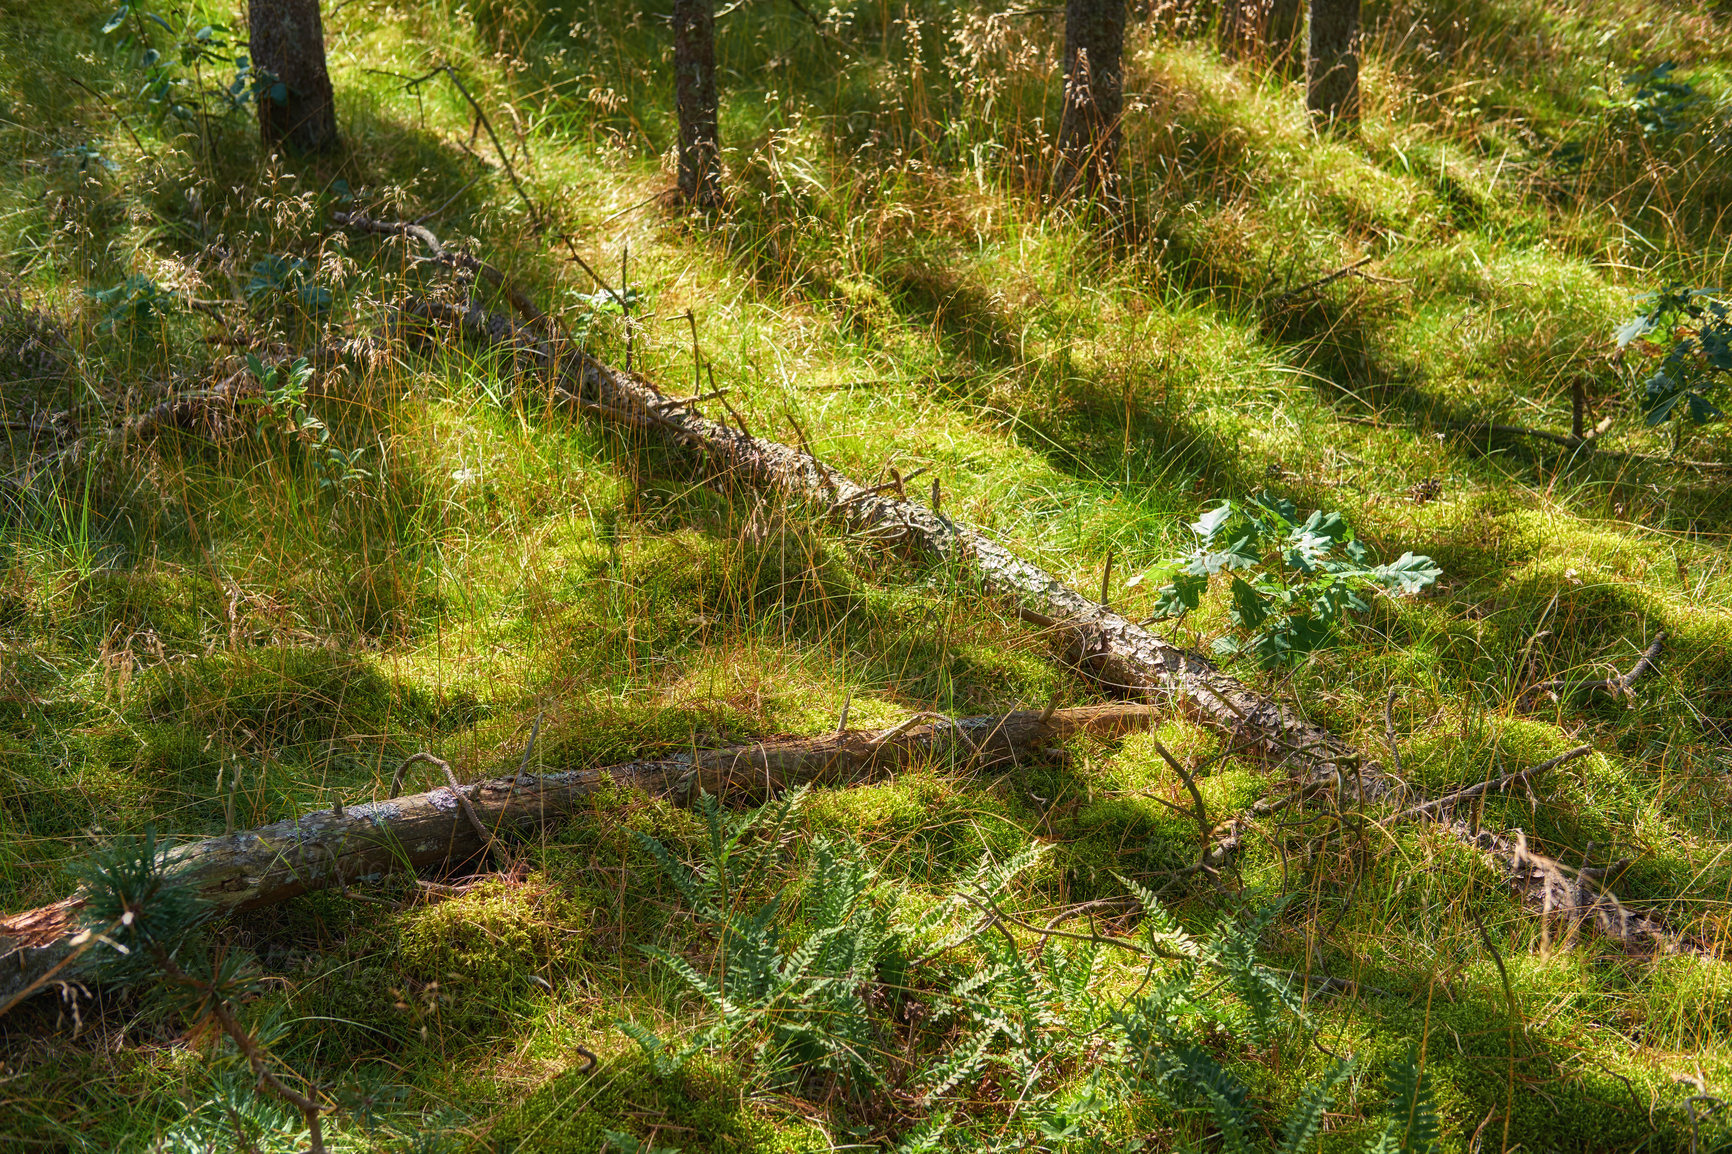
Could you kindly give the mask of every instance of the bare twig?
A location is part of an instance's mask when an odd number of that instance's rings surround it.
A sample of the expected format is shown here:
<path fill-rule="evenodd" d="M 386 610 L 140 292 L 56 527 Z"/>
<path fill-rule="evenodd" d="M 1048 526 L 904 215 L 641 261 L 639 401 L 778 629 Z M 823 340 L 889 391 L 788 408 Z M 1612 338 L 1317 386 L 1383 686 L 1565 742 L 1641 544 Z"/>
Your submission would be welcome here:
<path fill-rule="evenodd" d="M 596 284 L 607 292 L 619 306 L 623 313 L 629 313 L 628 305 L 624 297 L 593 269 L 577 252 L 570 236 L 562 234 L 561 238 L 567 246 L 572 261 L 576 263 L 594 280 Z M 622 290 L 626 287 L 622 282 Z"/>
<path fill-rule="evenodd" d="M 791 411 L 785 408 L 784 415 L 799 438 L 802 449 L 807 457 L 815 461 L 819 460 L 811 442 L 800 424 Z"/>
<path fill-rule="evenodd" d="M 951 719 L 943 714 L 927 711 L 922 711 L 911 716 L 894 727 L 879 734 L 872 739 L 873 748 L 879 747 L 911 730 L 920 724 L 928 722 L 951 724 Z"/>
<path fill-rule="evenodd" d="M 697 328 L 693 309 L 688 307 L 685 314 L 691 329 L 692 347 L 694 366 L 694 381 L 693 388 L 694 394 L 702 392 L 702 364 L 700 356 Z"/>
<path fill-rule="evenodd" d="M 170 979 L 181 985 L 200 991 L 204 997 L 204 1007 L 245 1057 L 259 1083 L 303 1114 L 309 1127 L 308 1141 L 311 1154 L 325 1154 L 320 1117 L 325 1107 L 284 1083 L 268 1066 L 263 1048 L 235 1017 L 226 997 L 209 982 L 192 976 L 180 967 L 168 949 L 156 944 L 151 952 L 156 963 Z"/>
<path fill-rule="evenodd" d="M 1378 826 L 1386 827 L 1408 818 L 1436 811 L 1495 790 L 1500 790 L 1517 783 L 1530 784 L 1533 777 L 1540 775 L 1560 765 L 1593 752 L 1593 746 L 1582 745 L 1528 769 L 1461 789 L 1444 796 L 1406 809 L 1379 821 Z"/>
<path fill-rule="evenodd" d="M 1375 255 L 1367 255 L 1353 263 L 1293 289 L 1284 292 L 1273 298 L 1271 304 L 1279 304 L 1291 299 L 1327 285 L 1356 271 L 1375 259 Z"/>
<path fill-rule="evenodd" d="M 1209 819 L 1203 798 L 1193 777 L 1169 751 L 1157 740 L 1152 740 L 1156 751 L 1180 778 L 1191 795 L 1195 806 L 1194 818 L 1199 826 L 1204 854 L 1208 852 L 1213 826 Z"/>
<path fill-rule="evenodd" d="M 753 435 L 744 419 L 726 399 L 727 389 L 716 389 L 713 366 L 706 364 L 705 368 L 711 387 L 711 393 L 721 403 L 723 407 L 734 420 L 739 431 L 749 438 Z"/>
<path fill-rule="evenodd" d="M 515 309 L 527 322 L 545 329 L 551 326 L 550 318 L 497 268 L 472 256 L 446 248 L 432 231 L 421 225 L 406 222 L 377 220 L 362 212 L 334 211 L 331 220 L 347 227 L 380 235 L 401 235 L 418 241 L 428 250 L 433 260 L 437 263 L 478 273 L 499 289 Z"/>
<path fill-rule="evenodd" d="M 1628 672 L 1617 676 L 1570 685 L 1562 678 L 1555 678 L 1531 687 L 1521 695 L 1517 705 L 1525 710 L 1532 698 L 1542 693 L 1584 690 L 1608 692 L 1617 697 L 1633 697 L 1632 688 L 1637 680 L 1653 669 L 1665 639 L 1665 631 L 1659 631 Z"/>
<path fill-rule="evenodd" d="M 410 765 L 418 763 L 429 763 L 450 773 L 450 767 L 448 763 L 428 752 L 422 751 L 410 755 L 403 760 L 393 774 L 388 798 L 393 799 L 399 797 L 405 773 Z"/>
<path fill-rule="evenodd" d="M 105 96 L 68 73 L 62 73 L 63 77 L 96 98 L 110 114 L 114 116 L 146 158 L 155 159 L 154 153 L 146 147 L 133 129 L 127 118 L 113 107 Z"/>
<path fill-rule="evenodd" d="M 409 90 L 442 73 L 449 77 L 460 94 L 471 107 L 481 125 L 485 129 L 510 180 L 529 212 L 532 221 L 538 231 L 543 228 L 541 213 L 525 189 L 481 105 L 470 92 L 455 69 L 448 63 L 443 63 L 421 76 L 409 79 L 404 87 Z"/>
<path fill-rule="evenodd" d="M 448 763 L 440 762 L 450 789 L 455 796 L 470 825 L 497 864 L 501 866 L 505 865 L 505 853 L 493 834 L 481 820 L 465 789 L 458 781 L 453 770 Z"/>
<path fill-rule="evenodd" d="M 1107 945 L 1146 957 L 1152 953 L 1159 958 L 1181 959 L 1183 955 L 1157 949 L 1152 951 L 1127 939 L 1103 936 L 1095 933 L 1084 935 L 1056 929 L 1039 927 L 1013 917 L 1005 912 L 987 895 L 962 892 L 960 896 L 990 916 L 998 923 L 1016 927 L 1048 939 L 1053 937 Z"/>

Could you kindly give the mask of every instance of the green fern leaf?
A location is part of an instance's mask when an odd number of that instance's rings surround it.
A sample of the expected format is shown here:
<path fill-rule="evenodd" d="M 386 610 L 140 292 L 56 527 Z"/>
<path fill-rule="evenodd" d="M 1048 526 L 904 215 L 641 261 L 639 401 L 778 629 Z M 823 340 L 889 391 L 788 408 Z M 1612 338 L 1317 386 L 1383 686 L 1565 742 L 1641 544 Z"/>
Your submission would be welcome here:
<path fill-rule="evenodd" d="M 1307 1087 L 1301 1094 L 1282 1126 L 1283 1139 L 1278 1154 L 1303 1154 L 1312 1144 L 1320 1132 L 1323 1117 L 1330 1103 L 1334 1088 L 1351 1073 L 1353 1066 L 1352 1059 L 1336 1063 L 1321 1080 Z"/>

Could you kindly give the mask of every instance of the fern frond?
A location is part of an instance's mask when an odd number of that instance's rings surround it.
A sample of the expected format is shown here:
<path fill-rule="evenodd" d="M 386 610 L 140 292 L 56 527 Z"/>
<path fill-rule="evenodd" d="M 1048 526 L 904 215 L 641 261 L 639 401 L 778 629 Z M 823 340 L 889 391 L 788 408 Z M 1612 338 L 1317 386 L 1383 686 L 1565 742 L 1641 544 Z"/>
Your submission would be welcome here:
<path fill-rule="evenodd" d="M 908 1133 L 896 1147 L 896 1154 L 933 1154 L 942 1149 L 941 1140 L 950 1127 L 953 1114 L 947 1111 L 927 1119 Z"/>
<path fill-rule="evenodd" d="M 678 1071 L 685 1061 L 687 1054 L 670 1054 L 664 1041 L 651 1030 L 633 1021 L 622 1020 L 617 1023 L 620 1030 L 639 1044 L 651 1062 L 652 1068 L 658 1076 L 668 1076 Z"/>
<path fill-rule="evenodd" d="M 1188 1106 L 1185 1093 L 1174 1093 L 1175 1086 L 1183 1088 L 1204 1102 L 1221 1134 L 1223 1148 L 1236 1154 L 1252 1154 L 1247 1131 L 1251 1124 L 1248 1089 L 1236 1079 L 1206 1050 L 1190 1041 L 1169 1045 L 1157 1060 L 1157 1090 L 1163 1092 L 1176 1107 Z"/>
<path fill-rule="evenodd" d="M 682 863 L 676 860 L 659 840 L 637 831 L 634 836 L 639 845 L 655 858 L 665 874 L 696 914 L 701 917 L 715 917 L 719 915 L 705 881 Z"/>
<path fill-rule="evenodd" d="M 987 1050 L 998 1035 L 998 1027 L 992 1023 L 978 1029 L 962 1041 L 947 1058 L 931 1071 L 928 1084 L 922 1095 L 928 1101 L 942 1096 L 985 1065 Z"/>
<path fill-rule="evenodd" d="M 1135 881 L 1115 873 L 1114 875 L 1138 901 L 1144 909 L 1142 928 L 1149 932 L 1151 945 L 1157 947 L 1155 952 L 1192 957 L 1201 957 L 1202 946 L 1183 929 L 1154 893 Z"/>
<path fill-rule="evenodd" d="M 1389 1119 L 1385 1134 L 1395 1142 L 1393 1149 L 1409 1154 L 1434 1154 L 1441 1137 L 1442 1125 L 1432 1100 L 1432 1088 L 1421 1063 L 1417 1044 L 1410 1043 L 1408 1056 L 1389 1075 Z"/>
<path fill-rule="evenodd" d="M 1034 866 L 1049 849 L 1045 843 L 1036 842 L 1000 864 L 993 862 L 990 857 L 984 857 L 974 879 L 975 888 L 990 897 L 997 897 L 1018 876 Z"/>
<path fill-rule="evenodd" d="M 663 964 L 673 971 L 689 989 L 699 994 L 713 1010 L 726 1016 L 734 1012 L 724 989 L 695 969 L 686 959 L 659 947 L 639 946 L 640 951 L 646 956 Z"/>
<path fill-rule="evenodd" d="M 1313 1143 L 1320 1131 L 1323 1117 L 1331 1101 L 1334 1088 L 1351 1073 L 1354 1062 L 1350 1059 L 1336 1062 L 1322 1079 L 1308 1086 L 1301 1094 L 1282 1126 L 1283 1140 L 1277 1154 L 1303 1154 Z"/>

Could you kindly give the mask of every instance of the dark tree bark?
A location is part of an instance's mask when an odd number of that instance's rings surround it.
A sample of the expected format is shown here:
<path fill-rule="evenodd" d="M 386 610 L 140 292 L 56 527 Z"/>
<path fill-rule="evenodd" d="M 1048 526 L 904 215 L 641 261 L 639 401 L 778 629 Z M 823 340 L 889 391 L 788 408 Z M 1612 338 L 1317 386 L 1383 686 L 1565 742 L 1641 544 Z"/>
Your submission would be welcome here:
<path fill-rule="evenodd" d="M 708 208 L 718 202 L 720 183 L 718 100 L 715 77 L 714 0 L 675 0 L 673 8 L 673 28 L 675 52 L 675 101 L 679 127 L 678 177 L 680 190 L 689 202 Z"/>
<path fill-rule="evenodd" d="M 1117 156 L 1121 135 L 1120 123 L 1123 104 L 1123 74 L 1121 56 L 1126 17 L 1126 0 L 1067 0 L 1064 63 L 1064 103 L 1059 131 L 1055 189 L 1060 197 L 1100 196 L 1112 201 L 1118 194 Z"/>
<path fill-rule="evenodd" d="M 1278 67 L 1293 59 L 1301 18 L 1301 0 L 1224 0 L 1219 29 L 1222 51 L 1229 56 L 1241 59 L 1265 61 Z"/>
<path fill-rule="evenodd" d="M 249 0 L 249 23 L 252 65 L 260 80 L 257 99 L 262 139 L 267 146 L 285 145 L 301 153 L 319 153 L 334 149 L 339 143 L 332 86 L 328 75 L 318 0 Z"/>
<path fill-rule="evenodd" d="M 1360 0 L 1311 0 L 1307 61 L 1307 106 L 1313 117 L 1321 121 L 1348 124 L 1356 123 L 1359 118 L 1359 48 Z"/>

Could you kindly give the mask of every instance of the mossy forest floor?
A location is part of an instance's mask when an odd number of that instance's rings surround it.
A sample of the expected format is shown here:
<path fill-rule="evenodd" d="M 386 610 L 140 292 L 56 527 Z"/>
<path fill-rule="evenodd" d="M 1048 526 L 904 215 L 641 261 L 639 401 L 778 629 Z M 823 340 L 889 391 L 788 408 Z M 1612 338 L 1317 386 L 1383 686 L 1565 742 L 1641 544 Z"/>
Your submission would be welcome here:
<path fill-rule="evenodd" d="M 853 862 L 902 968 L 862 996 L 875 1085 L 844 1055 L 808 1061 L 757 1020 L 668 1071 L 618 1025 L 629 1021 L 678 1046 L 717 1019 L 670 958 L 711 976 L 719 938 L 639 834 L 688 864 L 714 863 L 702 812 L 618 792 L 517 850 L 518 868 L 435 902 L 404 878 L 241 916 L 199 947 L 247 951 L 269 981 L 245 1011 L 285 1065 L 323 1086 L 333 1149 L 489 1151 L 943 1149 L 1229 1149 L 1207 1099 L 1115 1090 L 1106 1031 L 1018 1058 L 1006 1033 L 964 1081 L 937 1094 L 924 1079 L 967 1033 L 937 1018 L 951 985 L 1031 933 L 1003 925 L 931 958 L 911 926 L 933 902 L 1038 845 L 999 900 L 1025 923 L 1146 881 L 1190 933 L 1253 920 L 1262 964 L 1363 982 L 1260 1031 L 1236 988 L 1200 986 L 1192 1039 L 1250 1090 L 1248 1149 L 1275 1148 L 1286 1109 L 1340 1057 L 1355 1060 L 1322 1122 L 1322 1149 L 1357 1149 L 1381 1127 L 1391 1069 L 1420 1054 L 1450 1150 L 1711 1150 L 1732 1136 L 1732 1058 L 1732 826 L 1732 476 L 1462 428 L 1475 421 L 1567 432 L 1577 381 L 1610 450 L 1732 461 L 1726 426 L 1647 430 L 1634 400 L 1647 353 L 1612 341 L 1642 291 L 1732 281 L 1732 18 L 1723 6 L 1511 0 L 1368 2 L 1364 124 L 1356 136 L 1317 137 L 1283 73 L 1220 59 L 1202 6 L 1132 5 L 1125 154 L 1129 223 L 1041 203 L 1058 103 L 1060 18 L 936 0 L 873 0 L 812 13 L 769 1 L 728 7 L 719 27 L 729 207 L 706 218 L 671 207 L 669 34 L 656 5 L 354 1 L 324 6 L 345 151 L 306 162 L 262 153 L 249 111 L 225 112 L 218 64 L 174 68 L 189 115 L 155 119 L 140 55 L 94 3 L 0 3 L 0 367 L 0 908 L 25 909 L 66 893 L 65 865 L 115 836 L 202 837 L 380 793 L 406 753 L 434 750 L 470 778 L 515 769 L 538 717 L 532 773 L 835 727 L 887 727 L 921 710 L 965 715 L 1096 699 L 1035 628 L 959 573 L 912 564 L 826 532 L 799 510 L 704 486 L 689 462 L 576 417 L 483 349 L 398 343 L 312 377 L 303 414 L 244 406 L 227 436 L 125 431 L 149 406 L 317 346 L 376 333 L 406 282 L 452 291 L 398 247 L 329 226 L 334 206 L 416 218 L 508 270 L 621 364 L 628 335 L 570 253 L 642 292 L 629 353 L 670 394 L 692 392 L 692 339 L 752 430 L 797 442 L 859 479 L 925 467 L 947 509 L 1086 591 L 1113 557 L 1113 606 L 1150 617 L 1155 583 L 1131 580 L 1186 545 L 1201 510 L 1263 490 L 1342 515 L 1378 557 L 1429 554 L 1445 575 L 1419 598 L 1384 599 L 1290 668 L 1229 667 L 1379 758 L 1388 691 L 1405 776 L 1435 794 L 1590 743 L 1594 754 L 1484 805 L 1483 820 L 1567 861 L 1631 859 L 1618 891 L 1709 944 L 1708 956 L 1632 956 L 1606 940 L 1542 929 L 1487 860 L 1421 822 L 1354 839 L 1318 820 L 1261 819 L 1221 877 L 1160 878 L 1197 854 L 1189 796 L 1152 744 L 1201 764 L 1226 738 L 1179 719 L 1115 745 L 1076 744 L 1005 775 L 938 763 L 868 785 L 813 790 L 744 837 L 738 908 L 783 894 L 777 923 L 791 946 L 822 919 L 821 856 Z M 146 991 L 101 985 L 49 994 L 0 1018 L 0 1147 L 15 1150 L 303 1149 L 299 1120 Z M 1663 629 L 1664 655 L 1627 702 L 1577 694 L 1519 709 L 1526 686 L 1623 668 Z M 1221 820 L 1280 788 L 1264 764 L 1226 755 L 1197 784 Z M 1699 100 L 1657 116 L 1622 78 L 1669 59 Z M 1126 999 L 1150 980 L 1144 958 L 1100 949 L 1087 997 Z M 449 61 L 487 109 L 535 215 L 447 78 L 404 82 Z M 1168 635 L 1201 648 L 1230 627 L 1221 587 Z M 1132 904 L 1068 926 L 1148 942 Z M 148 5 L 178 32 L 236 14 Z M 1085 991 L 1043 1002 L 1058 1038 Z M 1283 296 L 1366 255 L 1368 272 Z"/>

